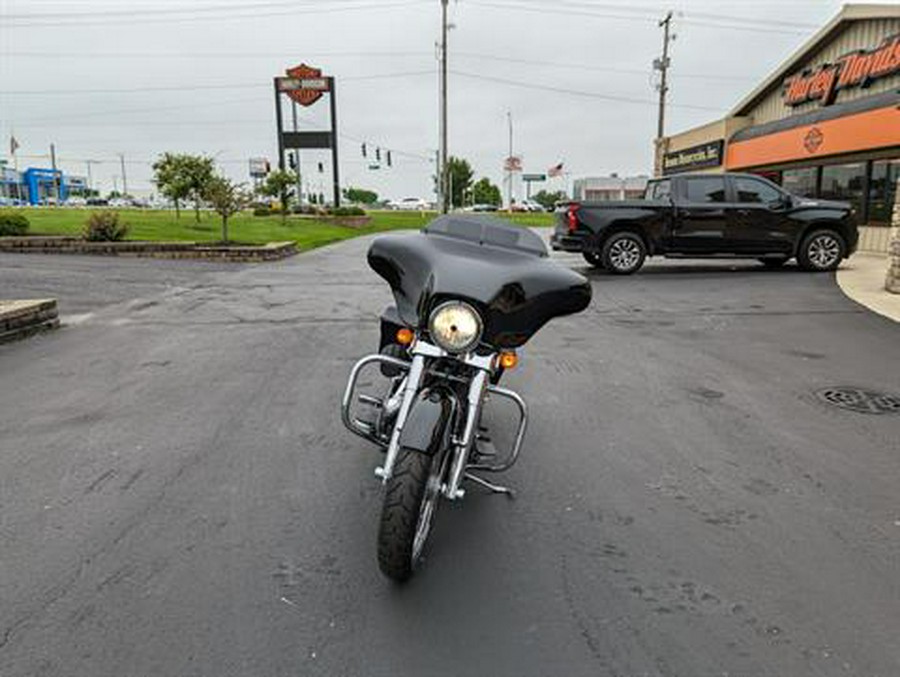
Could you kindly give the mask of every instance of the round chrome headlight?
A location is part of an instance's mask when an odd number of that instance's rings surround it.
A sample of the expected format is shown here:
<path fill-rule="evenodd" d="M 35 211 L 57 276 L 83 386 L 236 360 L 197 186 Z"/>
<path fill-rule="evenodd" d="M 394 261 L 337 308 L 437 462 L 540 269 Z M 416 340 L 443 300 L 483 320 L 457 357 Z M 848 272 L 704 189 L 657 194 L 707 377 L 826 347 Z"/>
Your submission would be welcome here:
<path fill-rule="evenodd" d="M 429 320 L 429 331 L 432 338 L 440 347 L 449 352 L 454 353 L 468 352 L 478 344 L 482 333 L 482 321 L 476 310 L 466 303 L 459 301 L 451 301 L 442 304 L 433 311 Z"/>

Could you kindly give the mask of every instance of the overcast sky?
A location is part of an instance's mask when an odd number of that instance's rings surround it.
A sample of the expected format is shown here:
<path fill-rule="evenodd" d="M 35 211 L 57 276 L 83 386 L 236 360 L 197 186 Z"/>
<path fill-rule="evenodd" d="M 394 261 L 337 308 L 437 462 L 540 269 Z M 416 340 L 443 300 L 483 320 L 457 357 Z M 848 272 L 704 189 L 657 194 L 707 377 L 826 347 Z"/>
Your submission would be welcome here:
<path fill-rule="evenodd" d="M 272 76 L 304 61 L 337 78 L 342 184 L 371 188 L 388 198 L 432 196 L 433 155 L 438 146 L 438 85 L 435 43 L 440 31 L 440 0 L 0 0 L 0 157 L 8 156 L 10 133 L 20 142 L 19 166 L 49 166 L 49 145 L 55 143 L 61 168 L 85 176 L 90 159 L 94 182 L 106 193 L 120 173 L 119 154 L 124 154 L 130 190 L 143 193 L 152 191 L 150 163 L 163 151 L 210 153 L 229 176 L 246 181 L 249 156 L 276 157 Z M 658 22 L 669 8 L 675 12 L 667 132 L 676 132 L 720 117 L 841 8 L 836 0 L 490 0 L 450 0 L 450 154 L 468 158 L 477 172 L 500 184 L 508 143 L 507 111 L 512 113 L 515 149 L 528 172 L 542 172 L 561 161 L 573 177 L 650 173 L 657 112 L 652 61 L 660 53 L 662 37 Z M 393 150 L 394 167 L 371 171 L 360 153 L 360 142 Z M 301 129 L 323 128 L 328 123 L 326 100 L 301 111 Z M 329 185 L 316 166 L 329 152 L 307 151 L 302 161 L 306 180 Z"/>

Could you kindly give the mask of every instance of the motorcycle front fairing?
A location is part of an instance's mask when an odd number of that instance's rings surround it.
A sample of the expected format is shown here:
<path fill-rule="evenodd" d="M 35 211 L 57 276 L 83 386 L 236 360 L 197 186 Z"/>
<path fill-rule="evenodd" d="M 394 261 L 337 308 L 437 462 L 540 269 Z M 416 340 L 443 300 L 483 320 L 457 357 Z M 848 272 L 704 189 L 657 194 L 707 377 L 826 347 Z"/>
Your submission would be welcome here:
<path fill-rule="evenodd" d="M 508 349 L 521 346 L 551 318 L 580 312 L 590 303 L 591 286 L 584 277 L 549 260 L 546 248 L 540 238 L 529 231 L 488 217 L 469 217 L 449 216 L 437 219 L 420 233 L 378 237 L 371 246 L 368 255 L 369 264 L 392 288 L 399 317 L 408 327 L 424 329 L 431 311 L 440 302 L 450 299 L 467 300 L 478 308 L 484 323 L 483 342 L 491 346 Z"/>

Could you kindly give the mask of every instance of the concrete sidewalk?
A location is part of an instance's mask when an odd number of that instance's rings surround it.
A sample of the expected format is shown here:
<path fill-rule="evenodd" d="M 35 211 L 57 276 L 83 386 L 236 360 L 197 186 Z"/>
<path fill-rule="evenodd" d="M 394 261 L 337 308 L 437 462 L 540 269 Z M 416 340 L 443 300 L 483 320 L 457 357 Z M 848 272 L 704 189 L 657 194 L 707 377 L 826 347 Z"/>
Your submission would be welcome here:
<path fill-rule="evenodd" d="M 885 288 L 885 280 L 890 259 L 887 254 L 863 252 L 855 254 L 845 261 L 837 272 L 837 282 L 844 293 L 850 298 L 871 310 L 900 323 L 900 294 L 889 293 Z"/>

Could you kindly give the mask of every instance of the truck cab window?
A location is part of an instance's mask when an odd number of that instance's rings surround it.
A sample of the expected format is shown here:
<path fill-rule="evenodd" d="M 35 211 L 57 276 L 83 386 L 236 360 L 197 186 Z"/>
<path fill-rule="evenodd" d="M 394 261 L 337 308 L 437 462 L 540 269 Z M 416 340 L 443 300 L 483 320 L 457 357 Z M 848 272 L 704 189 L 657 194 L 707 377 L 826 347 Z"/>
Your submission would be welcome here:
<path fill-rule="evenodd" d="M 649 189 L 647 199 L 656 200 L 664 200 L 669 198 L 671 194 L 671 181 L 667 180 L 655 182 L 649 186 Z"/>
<path fill-rule="evenodd" d="M 694 177 L 686 179 L 686 193 L 687 201 L 693 203 L 720 203 L 726 201 L 725 181 L 723 177 Z"/>
<path fill-rule="evenodd" d="M 734 178 L 734 184 L 737 195 L 737 202 L 742 203 L 761 203 L 768 204 L 776 201 L 781 198 L 781 193 L 773 187 L 761 181 L 749 178 L 741 177 Z"/>

